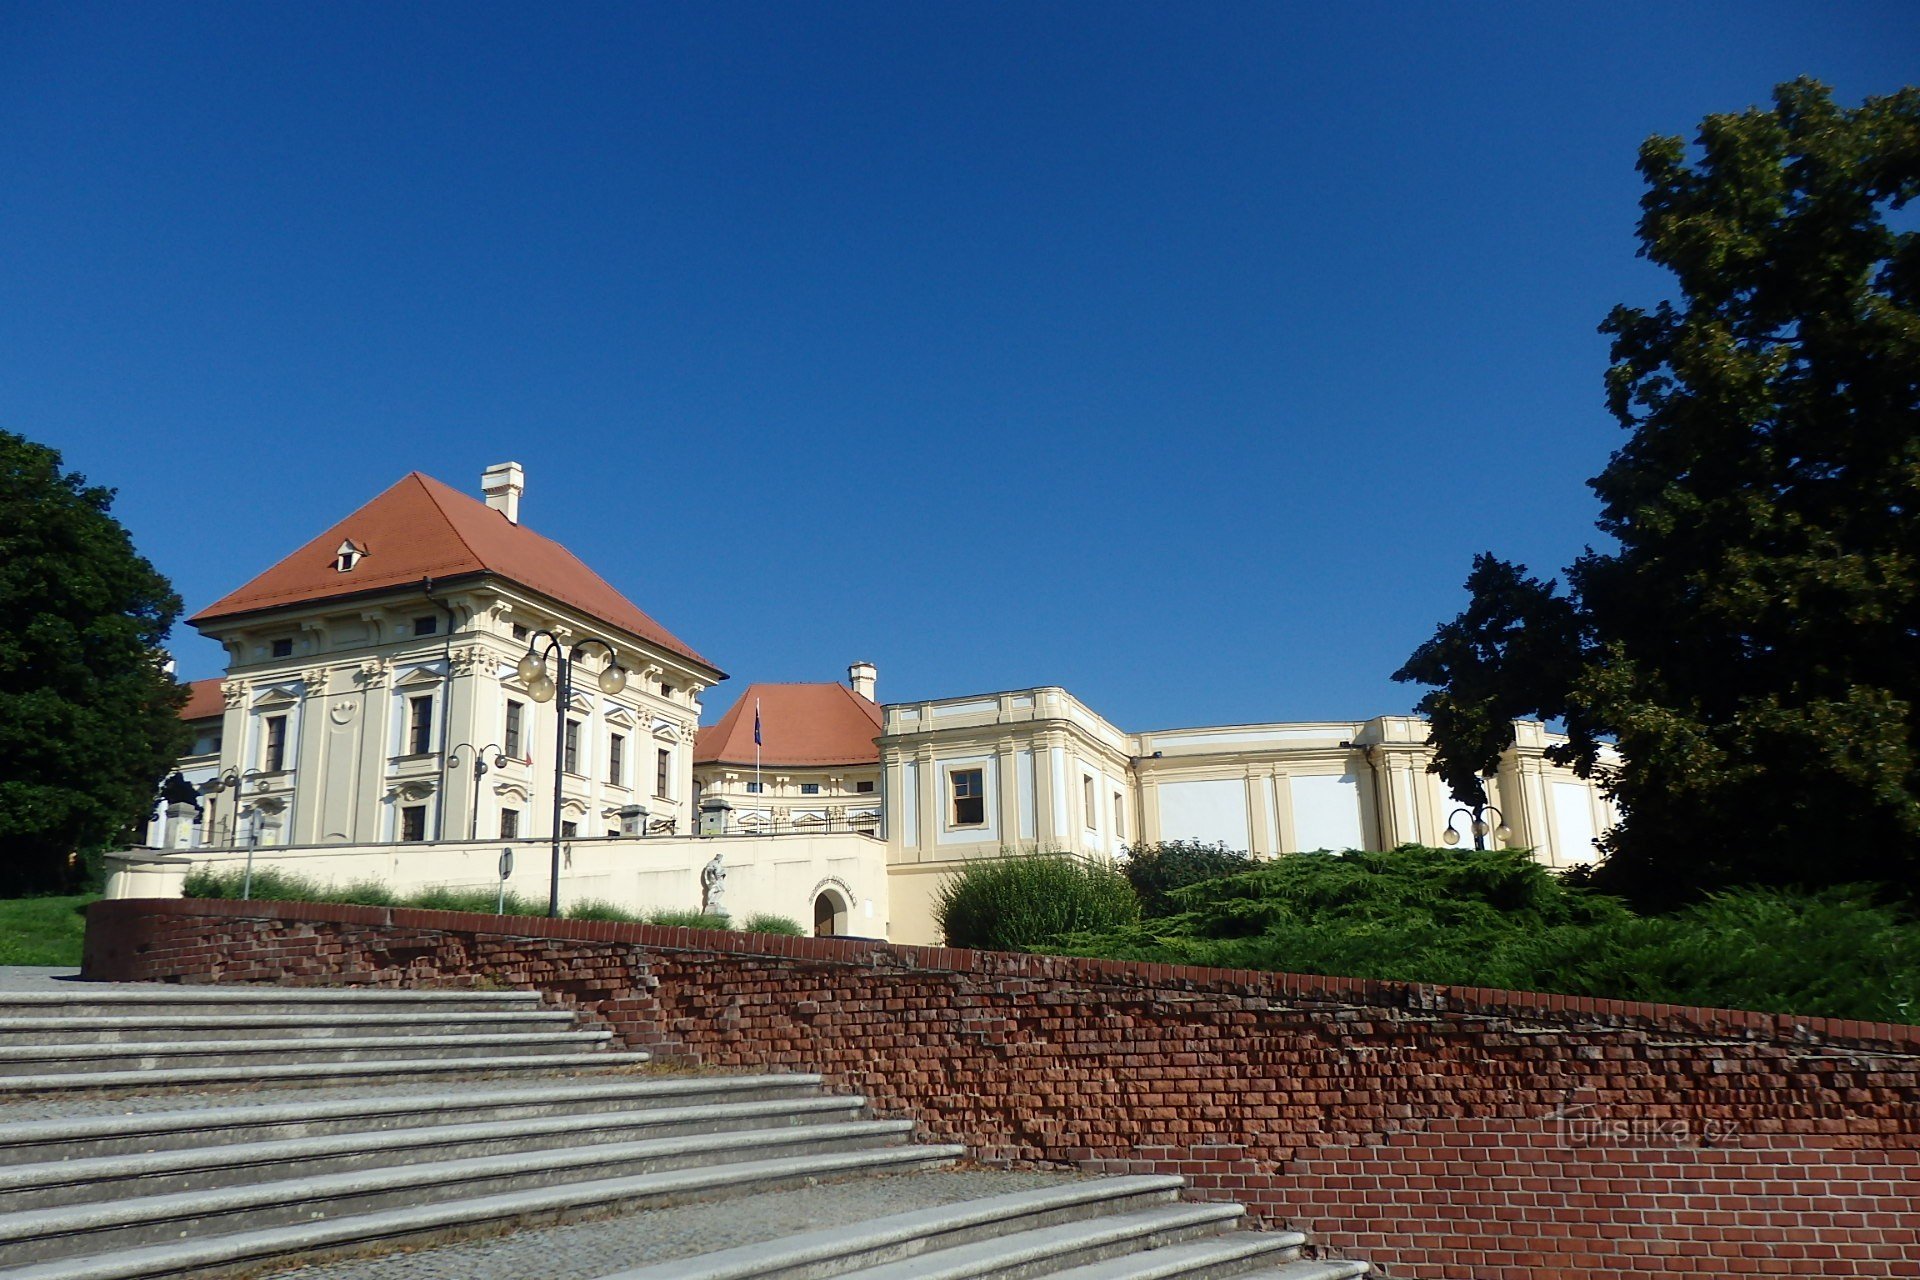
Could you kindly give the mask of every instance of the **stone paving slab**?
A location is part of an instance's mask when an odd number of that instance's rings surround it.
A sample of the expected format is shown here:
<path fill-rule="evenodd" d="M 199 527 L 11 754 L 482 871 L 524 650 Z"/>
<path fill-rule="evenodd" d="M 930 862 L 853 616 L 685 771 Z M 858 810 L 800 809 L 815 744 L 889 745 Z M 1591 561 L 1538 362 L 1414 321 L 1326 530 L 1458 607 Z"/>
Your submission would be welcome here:
<path fill-rule="evenodd" d="M 319 1263 L 297 1264 L 254 1274 L 279 1280 L 564 1280 L 596 1280 L 633 1267 L 949 1203 L 1073 1181 L 1084 1175 L 1067 1172 L 985 1170 L 962 1168 L 854 1178 L 703 1203 L 644 1210 L 598 1220 L 522 1230 L 494 1237 Z"/>

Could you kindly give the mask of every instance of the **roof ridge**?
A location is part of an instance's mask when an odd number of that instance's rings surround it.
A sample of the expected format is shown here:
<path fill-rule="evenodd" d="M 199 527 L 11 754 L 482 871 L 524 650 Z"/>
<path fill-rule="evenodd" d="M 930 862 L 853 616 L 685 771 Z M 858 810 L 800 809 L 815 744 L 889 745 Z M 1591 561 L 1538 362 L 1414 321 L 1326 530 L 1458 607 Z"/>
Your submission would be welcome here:
<path fill-rule="evenodd" d="M 467 539 L 454 518 L 442 502 L 435 490 L 435 485 L 454 493 L 450 486 L 416 469 L 410 471 L 404 479 L 414 480 L 445 522 L 456 540 L 469 556 L 485 565 L 486 559 Z"/>

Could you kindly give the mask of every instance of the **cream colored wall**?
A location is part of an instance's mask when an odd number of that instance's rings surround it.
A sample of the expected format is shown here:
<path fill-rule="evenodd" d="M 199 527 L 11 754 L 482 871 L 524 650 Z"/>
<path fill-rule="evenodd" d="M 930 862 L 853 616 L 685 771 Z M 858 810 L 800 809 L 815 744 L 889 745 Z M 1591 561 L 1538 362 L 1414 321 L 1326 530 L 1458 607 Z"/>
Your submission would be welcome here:
<path fill-rule="evenodd" d="M 701 872 L 717 854 L 727 871 L 722 906 L 735 922 L 763 913 L 784 916 L 811 930 L 815 898 L 831 893 L 849 906 L 847 933 L 884 937 L 888 890 L 884 843 L 873 837 L 844 833 L 820 836 L 673 838 L 568 841 L 561 881 L 562 907 L 584 900 L 603 900 L 637 914 L 661 909 L 698 910 L 702 907 Z M 255 850 L 255 871 L 271 868 L 335 887 L 374 880 L 403 895 L 434 887 L 495 891 L 502 841 L 287 846 Z M 245 866 L 246 850 L 202 849 L 168 855 L 137 851 L 109 856 L 106 897 L 178 897 L 186 875 L 195 869 L 233 872 Z M 550 844 L 533 841 L 511 842 L 516 857 L 508 889 L 537 900 L 547 898 L 551 867 Z"/>
<path fill-rule="evenodd" d="M 757 776 L 751 764 L 702 764 L 692 771 L 700 801 L 723 800 L 731 807 L 728 817 L 729 830 L 775 831 L 860 829 L 878 833 L 882 824 L 881 768 L 878 764 L 810 767 L 770 766 L 758 771 L 764 790 L 756 794 L 747 789 Z M 801 789 L 810 783 L 819 787 L 818 795 L 805 795 Z M 857 786 L 862 781 L 874 784 L 874 790 L 862 794 Z"/>
<path fill-rule="evenodd" d="M 1125 734 L 1060 688 L 1043 687 L 921 703 L 887 705 L 880 745 L 896 940 L 937 943 L 931 905 L 940 880 L 965 862 L 1016 847 L 1057 848 L 1099 858 L 1118 854 L 1128 844 L 1183 838 L 1216 839 L 1263 857 L 1322 848 L 1388 847 L 1405 842 L 1440 843 L 1455 802 L 1428 769 L 1432 759 L 1426 722 L 1411 716 L 1355 721 L 1233 725 Z M 1616 816 L 1598 787 L 1544 757 L 1558 740 L 1537 723 L 1518 722 L 1515 742 L 1489 786 L 1489 800 L 1513 829 L 1512 846 L 1531 848 L 1554 867 L 1595 859 L 1590 839 L 1610 827 Z M 981 767 L 987 780 L 989 823 L 959 830 L 951 824 L 949 774 L 957 767 Z M 1110 804 L 1117 791 L 1126 809 L 1124 837 L 1115 831 Z M 1089 823 L 1083 778 L 1094 778 L 1095 811 Z M 1454 822 L 1467 846 L 1473 841 L 1464 816 Z"/>
<path fill-rule="evenodd" d="M 325 601 L 204 627 L 230 654 L 219 770 L 262 768 L 266 716 L 288 717 L 286 768 L 248 778 L 243 800 L 266 815 L 262 844 L 361 844 L 398 839 L 401 808 L 424 805 L 428 838 L 467 836 L 478 800 L 478 834 L 497 835 L 502 808 L 519 809 L 522 836 L 549 836 L 559 731 L 554 705 L 532 702 L 513 669 L 528 646 L 513 629 L 552 630 L 570 644 L 588 635 L 612 641 L 630 675 L 626 689 L 611 697 L 597 690 L 598 650 L 576 668 L 574 712 L 582 721 L 583 767 L 562 781 L 564 815 L 584 838 L 619 829 L 618 808 L 635 802 L 648 808 L 652 825 L 687 833 L 693 829 L 691 752 L 708 672 L 657 647 L 507 584 L 489 579 L 427 596 L 421 590 L 363 601 Z M 523 758 L 530 749 L 533 764 L 511 759 L 475 785 L 471 751 L 451 748 L 503 746 L 507 699 L 525 704 Z M 409 697 L 434 699 L 432 750 L 414 754 L 405 741 Z M 608 780 L 605 753 L 616 730 L 627 738 L 624 785 Z M 672 752 L 670 796 L 656 795 L 654 750 Z M 436 618 L 436 634 L 414 636 L 413 619 Z M 291 639 L 292 655 L 273 658 L 272 644 Z"/>

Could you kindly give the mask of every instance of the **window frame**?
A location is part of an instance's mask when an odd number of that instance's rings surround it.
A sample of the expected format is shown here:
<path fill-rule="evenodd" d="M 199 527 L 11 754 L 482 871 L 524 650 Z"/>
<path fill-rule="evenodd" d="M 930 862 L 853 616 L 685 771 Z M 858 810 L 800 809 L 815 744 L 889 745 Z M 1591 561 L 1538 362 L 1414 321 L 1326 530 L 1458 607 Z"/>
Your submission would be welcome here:
<path fill-rule="evenodd" d="M 435 697 L 430 694 L 411 694 L 407 698 L 408 723 L 406 744 L 408 748 L 407 754 L 416 755 L 432 754 L 433 750 L 434 707 Z"/>
<path fill-rule="evenodd" d="M 285 757 L 289 720 L 289 714 L 283 712 L 262 716 L 261 766 L 264 773 L 276 773 L 285 771 Z"/>
<path fill-rule="evenodd" d="M 427 805 L 423 804 L 413 804 L 401 807 L 399 817 L 400 821 L 398 836 L 399 842 L 406 843 L 426 842 Z"/>
<path fill-rule="evenodd" d="M 979 830 L 989 827 L 987 807 L 986 772 L 985 765 L 972 764 L 946 767 L 946 826 L 948 830 Z M 979 804 L 979 818 L 972 821 L 962 821 L 960 806 L 963 800 Z M 971 785 L 977 788 L 977 793 L 962 795 L 960 791 L 961 779 L 971 776 L 975 781 Z"/>
<path fill-rule="evenodd" d="M 625 734 L 612 731 L 609 735 L 609 747 L 606 780 L 608 785 L 625 789 L 626 785 L 624 781 L 624 751 L 626 740 Z"/>
<path fill-rule="evenodd" d="M 672 764 L 672 753 L 670 748 L 656 747 L 655 798 L 665 800 L 671 800 Z"/>
<path fill-rule="evenodd" d="M 503 731 L 503 754 L 516 761 L 524 759 L 524 712 L 525 704 L 509 697 L 505 703 L 505 711 Z"/>
<path fill-rule="evenodd" d="M 563 772 L 577 777 L 581 776 L 579 768 L 582 721 L 566 717 L 563 722 L 561 751 Z"/>
<path fill-rule="evenodd" d="M 520 839 L 519 822 L 521 811 L 517 808 L 504 807 L 499 810 L 498 830 L 500 839 Z"/>

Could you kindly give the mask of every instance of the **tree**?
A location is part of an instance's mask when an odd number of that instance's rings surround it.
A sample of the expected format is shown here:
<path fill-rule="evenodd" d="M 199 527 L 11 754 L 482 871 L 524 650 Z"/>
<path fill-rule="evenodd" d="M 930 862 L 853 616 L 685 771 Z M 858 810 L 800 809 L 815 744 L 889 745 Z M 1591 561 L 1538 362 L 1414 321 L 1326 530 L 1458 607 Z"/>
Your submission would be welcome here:
<path fill-rule="evenodd" d="M 168 581 L 135 552 L 127 532 L 109 513 L 112 490 L 88 486 L 80 474 L 62 474 L 60 454 L 12 433 L 0 432 L 0 761 L 0 890 L 10 895 L 72 890 L 80 877 L 79 852 L 118 842 L 153 808 L 157 787 L 186 743 L 178 712 L 186 692 L 166 671 L 161 644 L 181 606 Z"/>
<path fill-rule="evenodd" d="M 1607 404 L 1630 437 L 1592 484 L 1614 551 L 1588 549 L 1566 572 L 1567 593 L 1487 554 L 1475 560 L 1469 608 L 1416 651 L 1394 678 L 1436 685 L 1418 704 L 1432 718 L 1439 772 L 1453 783 L 1491 768 L 1519 715 L 1565 720 L 1572 742 L 1557 755 L 1592 777 L 1601 740 L 1612 737 L 1625 763 L 1607 783 L 1623 819 L 1605 841 L 1601 884 L 1658 906 L 1725 884 L 1920 883 L 1920 255 L 1920 237 L 1888 221 L 1920 192 L 1920 91 L 1910 88 L 1844 110 L 1824 86 L 1804 78 L 1777 88 L 1774 108 L 1706 118 L 1693 155 L 1678 137 L 1653 137 L 1642 146 L 1641 255 L 1673 272 L 1676 296 L 1650 309 L 1616 306 L 1600 329 L 1613 337 Z"/>

